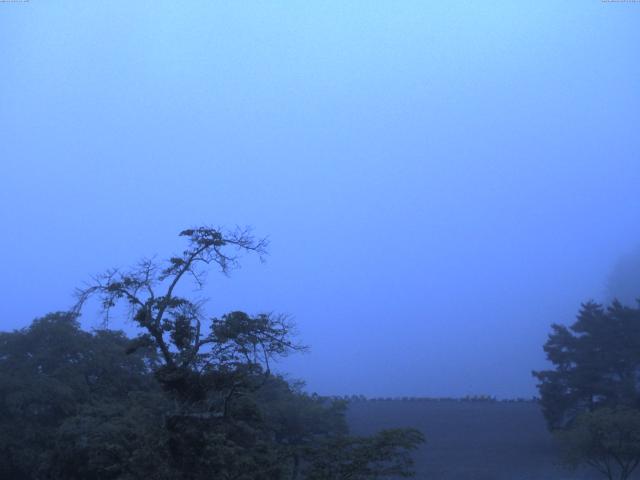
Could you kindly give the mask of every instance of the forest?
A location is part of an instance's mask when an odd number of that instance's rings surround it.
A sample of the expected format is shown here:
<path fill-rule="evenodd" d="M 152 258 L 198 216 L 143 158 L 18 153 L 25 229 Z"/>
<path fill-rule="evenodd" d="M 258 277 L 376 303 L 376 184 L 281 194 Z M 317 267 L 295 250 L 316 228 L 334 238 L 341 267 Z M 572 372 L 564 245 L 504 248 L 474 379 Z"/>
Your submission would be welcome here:
<path fill-rule="evenodd" d="M 0 0 L 0 480 L 640 480 L 640 0 L 302 0 Z"/>
<path fill-rule="evenodd" d="M 293 323 L 285 316 L 271 313 L 252 315 L 237 310 L 216 318 L 207 318 L 205 305 L 180 294 L 186 281 L 202 289 L 209 269 L 229 276 L 244 254 L 266 255 L 268 241 L 254 238 L 250 229 L 225 230 L 202 226 L 180 232 L 187 248 L 164 262 L 146 259 L 127 271 L 110 270 L 93 278 L 76 292 L 77 302 L 71 311 L 46 314 L 24 329 L 0 334 L 1 479 L 152 479 L 335 480 L 409 477 L 419 474 L 421 478 L 550 478 L 559 463 L 589 476 L 589 468 L 610 480 L 629 480 L 640 462 L 640 310 L 615 301 L 607 308 L 595 303 L 585 303 L 571 327 L 554 324 L 544 348 L 553 369 L 533 372 L 538 381 L 539 399 L 500 401 L 487 395 L 458 399 L 326 397 L 306 392 L 303 384 L 271 370 L 276 359 L 308 348 L 296 342 Z M 104 315 L 102 329 L 82 330 L 79 320 L 84 305 L 96 296 Z M 134 338 L 107 325 L 114 310 L 126 314 L 139 330 Z M 554 439 L 541 427 L 542 414 Z"/>
<path fill-rule="evenodd" d="M 305 393 L 301 386 L 271 372 L 271 365 L 277 358 L 305 348 L 293 339 L 292 327 L 285 316 L 234 311 L 217 318 L 207 318 L 201 304 L 179 294 L 181 281 L 189 280 L 202 288 L 208 266 L 214 266 L 225 275 L 238 264 L 238 252 L 265 254 L 266 240 L 256 239 L 246 230 L 223 231 L 207 227 L 184 230 L 179 235 L 187 239 L 187 248 L 161 265 L 145 259 L 129 272 L 110 271 L 92 279 L 93 283 L 77 292 L 78 303 L 73 311 L 50 314 L 34 321 L 29 328 L 0 336 L 1 478 L 22 479 L 265 479 L 315 479 L 380 478 L 394 475 L 411 476 L 412 452 L 424 439 L 416 429 L 386 429 L 369 436 L 349 436 L 344 401 Z M 133 339 L 106 327 L 109 313 L 120 301 L 126 305 L 130 320 L 136 323 L 141 333 Z M 105 317 L 105 328 L 89 332 L 82 330 L 78 321 L 83 304 L 98 295 Z"/>

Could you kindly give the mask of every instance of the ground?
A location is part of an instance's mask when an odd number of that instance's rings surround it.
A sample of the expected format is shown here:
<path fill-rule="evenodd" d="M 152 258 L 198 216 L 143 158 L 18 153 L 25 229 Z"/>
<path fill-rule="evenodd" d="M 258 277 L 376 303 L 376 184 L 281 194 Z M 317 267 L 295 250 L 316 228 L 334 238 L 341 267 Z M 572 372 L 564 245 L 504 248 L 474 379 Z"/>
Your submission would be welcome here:
<path fill-rule="evenodd" d="M 427 442 L 415 454 L 417 479 L 440 480 L 572 480 L 600 479 L 589 472 L 573 472 L 561 467 L 556 457 L 552 437 L 548 432 L 539 406 L 534 402 L 508 402 L 436 400 L 380 400 L 351 402 L 348 415 L 354 433 L 365 434 L 384 428 L 411 426 L 421 429 L 427 438 Z"/>

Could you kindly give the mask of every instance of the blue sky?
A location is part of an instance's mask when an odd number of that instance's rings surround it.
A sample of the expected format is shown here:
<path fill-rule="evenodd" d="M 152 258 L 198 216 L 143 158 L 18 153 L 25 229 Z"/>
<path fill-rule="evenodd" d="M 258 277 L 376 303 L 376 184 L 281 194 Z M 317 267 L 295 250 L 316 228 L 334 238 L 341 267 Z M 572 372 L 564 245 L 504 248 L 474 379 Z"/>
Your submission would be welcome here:
<path fill-rule="evenodd" d="M 249 258 L 230 279 L 212 275 L 206 292 L 212 316 L 234 309 L 283 312 L 295 317 L 302 342 L 312 345 L 311 353 L 287 360 L 281 367 L 320 393 L 360 393 L 377 396 L 494 394 L 500 396 L 531 396 L 536 390 L 529 371 L 545 365 L 541 346 L 552 322 L 571 323 L 581 301 L 602 298 L 607 274 L 617 259 L 640 244 L 640 5 L 596 1 L 306 2 L 129 1 L 85 2 L 31 0 L 27 3 L 0 3 L 0 292 L 0 327 L 20 328 L 39 315 L 71 306 L 73 289 L 93 274 L 155 254 L 161 258 L 183 248 L 177 232 L 193 225 L 252 225 L 257 234 L 271 237 L 270 257 L 265 265 Z M 97 326 L 98 318 L 87 312 L 85 326 Z"/>

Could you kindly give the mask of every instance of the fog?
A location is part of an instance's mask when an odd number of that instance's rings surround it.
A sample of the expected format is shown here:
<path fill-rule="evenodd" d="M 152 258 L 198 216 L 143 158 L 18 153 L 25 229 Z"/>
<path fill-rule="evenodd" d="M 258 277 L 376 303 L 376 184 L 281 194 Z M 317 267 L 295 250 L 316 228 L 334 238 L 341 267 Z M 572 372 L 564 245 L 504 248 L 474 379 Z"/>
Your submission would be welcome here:
<path fill-rule="evenodd" d="M 0 252 L 1 330 L 20 328 L 48 312 L 70 308 L 75 287 L 108 268 L 131 265 L 144 256 L 168 257 L 185 248 L 177 234 L 184 228 L 200 225 L 248 225 L 271 242 L 265 264 L 248 256 L 229 278 L 212 273 L 203 292 L 211 316 L 233 310 L 286 313 L 296 320 L 300 340 L 311 347 L 309 353 L 293 356 L 277 366 L 318 393 L 378 396 L 455 396 L 483 394 L 501 397 L 529 397 L 537 393 L 531 371 L 546 366 L 542 347 L 552 323 L 571 323 L 582 301 L 609 299 L 610 274 L 619 260 L 636 252 L 640 241 L 640 61 L 640 9 L 637 4 L 575 1 L 499 2 L 142 2 L 30 2 L 0 4 Z M 90 310 L 81 319 L 86 328 L 99 326 L 100 318 Z M 134 327 L 115 318 L 111 326 L 131 331 Z"/>

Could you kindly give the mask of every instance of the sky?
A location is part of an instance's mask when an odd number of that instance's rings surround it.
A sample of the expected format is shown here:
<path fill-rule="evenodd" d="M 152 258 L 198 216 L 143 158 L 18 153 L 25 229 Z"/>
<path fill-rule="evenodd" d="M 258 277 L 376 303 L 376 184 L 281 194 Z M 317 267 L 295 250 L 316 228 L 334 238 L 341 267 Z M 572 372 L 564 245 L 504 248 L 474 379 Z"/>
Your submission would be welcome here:
<path fill-rule="evenodd" d="M 640 4 L 577 0 L 505 1 L 125 1 L 93 2 L 33 0 L 0 5 L 0 330 L 21 328 L 48 312 L 68 309 L 74 302 L 73 291 L 91 276 L 112 267 L 128 267 L 144 256 L 168 257 L 184 248 L 177 232 L 196 225 L 252 226 L 257 236 L 269 236 L 270 246 L 266 264 L 248 256 L 230 278 L 212 274 L 204 291 L 212 317 L 234 310 L 287 313 L 296 321 L 300 341 L 311 346 L 310 352 L 281 361 L 279 368 L 320 394 L 363 394 L 369 396 L 465 396 L 529 397 L 537 393 L 531 371 L 547 366 L 542 347 L 552 323 L 572 323 L 582 301 L 604 298 L 606 278 L 617 261 L 640 245 Z M 96 328 L 101 321 L 90 307 L 81 320 L 86 328 Z M 133 332 L 133 326 L 117 318 L 111 326 Z"/>

